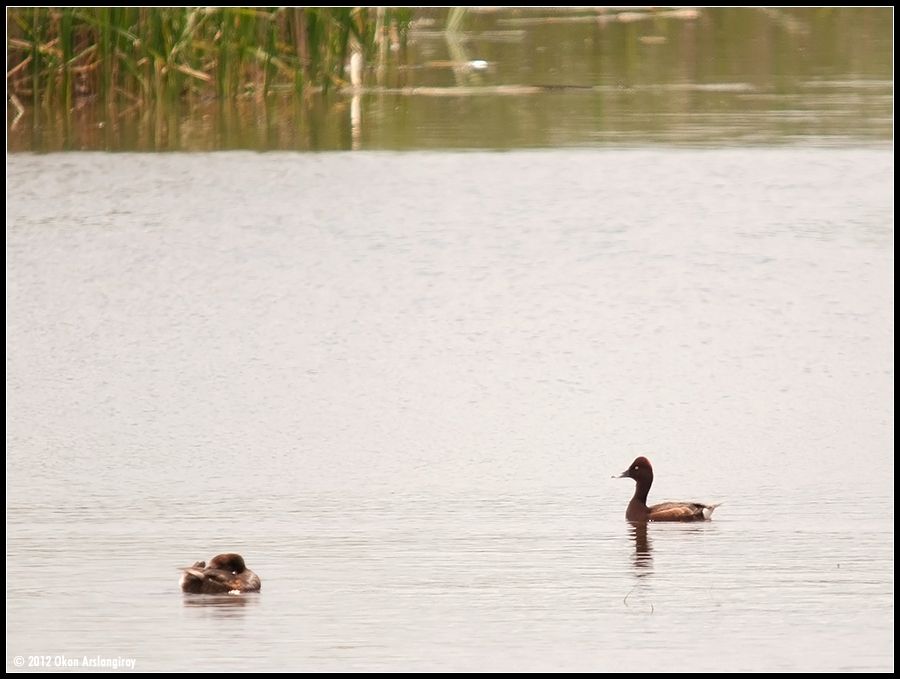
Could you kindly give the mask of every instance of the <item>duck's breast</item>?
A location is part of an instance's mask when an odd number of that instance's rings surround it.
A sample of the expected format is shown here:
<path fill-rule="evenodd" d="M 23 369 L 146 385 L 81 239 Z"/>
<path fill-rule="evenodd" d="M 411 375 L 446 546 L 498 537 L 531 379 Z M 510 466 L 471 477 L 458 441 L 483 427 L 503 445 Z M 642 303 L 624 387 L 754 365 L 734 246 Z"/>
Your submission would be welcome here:
<path fill-rule="evenodd" d="M 242 578 L 243 582 L 241 591 L 248 592 L 257 592 L 261 590 L 261 582 L 259 577 L 251 571 L 247 571 L 244 575 L 247 576 Z"/>

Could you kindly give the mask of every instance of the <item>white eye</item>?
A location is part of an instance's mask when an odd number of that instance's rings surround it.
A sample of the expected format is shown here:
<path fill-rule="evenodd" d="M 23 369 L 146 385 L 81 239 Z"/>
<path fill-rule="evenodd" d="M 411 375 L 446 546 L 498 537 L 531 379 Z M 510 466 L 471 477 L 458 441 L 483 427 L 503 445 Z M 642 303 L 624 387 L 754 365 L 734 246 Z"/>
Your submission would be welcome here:
<path fill-rule="evenodd" d="M 633 469 L 634 470 L 638 470 L 638 466 L 634 466 Z"/>

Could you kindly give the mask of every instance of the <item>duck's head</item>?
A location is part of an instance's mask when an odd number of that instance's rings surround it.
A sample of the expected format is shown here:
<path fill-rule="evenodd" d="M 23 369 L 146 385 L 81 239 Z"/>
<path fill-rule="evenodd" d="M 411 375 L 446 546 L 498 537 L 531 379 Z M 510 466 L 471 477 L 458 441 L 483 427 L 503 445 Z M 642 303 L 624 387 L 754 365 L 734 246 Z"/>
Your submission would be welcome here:
<path fill-rule="evenodd" d="M 647 484 L 652 483 L 653 479 L 653 470 L 649 461 L 646 457 L 640 456 L 633 461 L 629 468 L 619 475 L 619 478 L 632 478 L 637 482 Z"/>
<path fill-rule="evenodd" d="M 209 568 L 225 570 L 230 571 L 235 574 L 240 574 L 246 570 L 246 566 L 242 556 L 235 553 L 227 553 L 215 556 L 209 563 Z"/>

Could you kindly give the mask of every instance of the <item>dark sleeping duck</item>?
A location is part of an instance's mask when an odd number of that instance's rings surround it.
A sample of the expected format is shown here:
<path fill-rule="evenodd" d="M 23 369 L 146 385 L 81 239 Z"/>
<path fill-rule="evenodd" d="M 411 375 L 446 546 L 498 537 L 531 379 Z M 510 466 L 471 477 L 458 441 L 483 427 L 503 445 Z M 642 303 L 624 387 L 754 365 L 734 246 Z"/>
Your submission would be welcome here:
<path fill-rule="evenodd" d="M 693 502 L 667 502 L 648 507 L 646 502 L 649 491 L 653 481 L 653 471 L 650 462 L 644 457 L 637 457 L 628 469 L 622 473 L 618 478 L 633 478 L 636 482 L 635 493 L 626 510 L 626 520 L 634 522 L 660 521 L 679 522 L 704 521 L 710 519 L 713 512 L 718 504 L 709 505 Z"/>
<path fill-rule="evenodd" d="M 247 568 L 243 558 L 238 554 L 228 553 L 215 556 L 210 562 L 208 566 L 202 561 L 196 562 L 193 566 L 183 569 L 183 573 L 180 583 L 183 592 L 201 594 L 236 594 L 261 591 L 261 582 L 258 576 Z"/>

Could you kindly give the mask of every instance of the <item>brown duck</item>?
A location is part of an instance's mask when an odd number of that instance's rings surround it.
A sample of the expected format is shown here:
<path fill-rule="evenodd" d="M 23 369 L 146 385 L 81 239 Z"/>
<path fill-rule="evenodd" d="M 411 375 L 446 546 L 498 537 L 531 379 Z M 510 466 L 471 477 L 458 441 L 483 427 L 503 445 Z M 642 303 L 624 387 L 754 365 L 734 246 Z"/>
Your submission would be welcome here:
<path fill-rule="evenodd" d="M 261 591 L 261 582 L 258 576 L 246 567 L 243 556 L 233 553 L 227 553 L 215 556 L 208 565 L 203 561 L 195 562 L 192 567 L 184 568 L 180 583 L 183 592 L 202 594 L 235 594 Z"/>
<path fill-rule="evenodd" d="M 621 474 L 618 478 L 633 478 L 636 482 L 635 492 L 626 510 L 626 520 L 634 522 L 661 521 L 667 521 L 684 522 L 709 520 L 714 510 L 721 503 L 709 505 L 693 502 L 666 502 L 648 507 L 646 502 L 653 479 L 653 469 L 647 457 L 638 457 L 625 472 Z"/>

